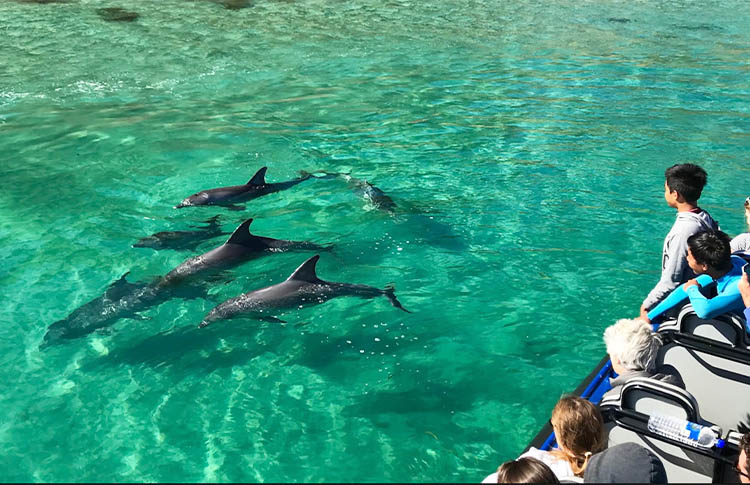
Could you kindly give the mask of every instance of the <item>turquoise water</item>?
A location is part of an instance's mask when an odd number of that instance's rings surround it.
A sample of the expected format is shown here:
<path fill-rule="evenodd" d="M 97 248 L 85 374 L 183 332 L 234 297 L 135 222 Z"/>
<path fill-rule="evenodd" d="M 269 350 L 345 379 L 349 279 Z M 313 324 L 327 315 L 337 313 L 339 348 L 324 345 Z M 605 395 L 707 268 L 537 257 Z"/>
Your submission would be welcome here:
<path fill-rule="evenodd" d="M 658 276 L 661 242 L 674 217 L 662 200 L 663 169 L 676 162 L 698 162 L 711 177 L 702 201 L 729 234 L 741 232 L 750 165 L 750 5 L 746 2 L 548 2 L 256 0 L 249 9 L 230 10 L 208 0 L 129 1 L 125 7 L 141 14 L 135 23 L 105 23 L 95 11 L 116 3 L 81 0 L 62 4 L 0 3 L 0 248 L 3 252 L 0 372 L 0 481 L 477 481 L 519 453 L 544 422 L 560 393 L 572 390 L 604 353 L 600 332 L 617 318 L 632 316 Z M 384 300 L 339 299 L 286 315 L 287 325 L 235 320 L 198 331 L 200 319 L 220 301 L 285 279 L 310 253 L 273 254 L 231 270 L 232 280 L 215 283 L 208 299 L 172 300 L 89 336 L 39 350 L 47 326 L 97 296 L 126 271 L 133 282 L 165 273 L 194 253 L 130 248 L 136 239 L 161 230 L 182 230 L 219 212 L 226 231 L 251 216 L 255 234 L 336 244 L 317 266 L 321 278 L 382 286 L 391 283 L 411 315 L 396 310 Z M 349 172 L 380 187 L 399 205 L 394 215 L 375 209 L 339 180 L 314 180 L 250 202 L 242 213 L 216 208 L 173 210 L 172 206 L 198 189 L 244 183 L 264 164 L 271 182 L 292 179 L 299 170 Z M 217 237 L 200 247 L 207 250 L 223 242 Z"/>

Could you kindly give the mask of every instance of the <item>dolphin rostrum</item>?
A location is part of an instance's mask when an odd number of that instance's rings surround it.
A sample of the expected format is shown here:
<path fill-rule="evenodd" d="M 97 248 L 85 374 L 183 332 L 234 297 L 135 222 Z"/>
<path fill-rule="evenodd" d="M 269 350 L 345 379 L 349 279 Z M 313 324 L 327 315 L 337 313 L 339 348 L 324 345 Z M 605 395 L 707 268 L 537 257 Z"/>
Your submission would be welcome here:
<path fill-rule="evenodd" d="M 317 277 L 315 268 L 320 256 L 316 254 L 297 268 L 284 282 L 265 288 L 249 292 L 223 302 L 212 310 L 198 326 L 202 328 L 217 320 L 228 319 L 245 314 L 250 314 L 259 319 L 280 322 L 284 322 L 269 314 L 276 310 L 321 304 L 330 299 L 342 296 L 357 296 L 363 298 L 374 298 L 382 295 L 388 298 L 392 306 L 409 313 L 396 298 L 393 286 L 388 286 L 382 290 L 372 286 L 355 284 L 331 282 L 322 280 Z"/>
<path fill-rule="evenodd" d="M 312 177 L 310 173 L 302 172 L 300 178 L 278 183 L 266 183 L 265 176 L 268 167 L 262 167 L 245 185 L 221 187 L 201 191 L 186 198 L 179 204 L 174 207 L 178 209 L 185 207 L 211 205 L 218 205 L 227 207 L 231 209 L 239 210 L 243 207 L 235 205 L 235 203 L 248 201 L 264 195 L 287 189 L 304 181 Z"/>
<path fill-rule="evenodd" d="M 203 242 L 208 239 L 229 233 L 222 231 L 218 220 L 220 216 L 217 215 L 205 221 L 208 225 L 203 227 L 191 226 L 199 230 L 194 231 L 162 231 L 140 239 L 132 247 L 141 248 L 150 248 L 158 250 L 164 249 L 181 250 L 194 250 Z"/>
<path fill-rule="evenodd" d="M 282 240 L 253 235 L 249 231 L 249 226 L 253 222 L 252 218 L 240 224 L 225 243 L 214 249 L 198 256 L 188 259 L 176 267 L 162 278 L 160 285 L 168 286 L 209 270 L 221 270 L 230 268 L 257 257 L 266 252 L 283 252 L 293 250 L 312 250 L 321 251 L 330 250 L 332 246 L 322 246 L 311 242 Z"/>

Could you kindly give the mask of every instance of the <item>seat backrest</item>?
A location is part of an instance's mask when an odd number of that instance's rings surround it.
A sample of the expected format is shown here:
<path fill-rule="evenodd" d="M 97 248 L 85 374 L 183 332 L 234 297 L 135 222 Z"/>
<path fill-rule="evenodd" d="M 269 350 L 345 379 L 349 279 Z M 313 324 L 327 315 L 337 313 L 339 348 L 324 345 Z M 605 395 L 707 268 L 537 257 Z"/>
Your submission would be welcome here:
<path fill-rule="evenodd" d="M 697 316 L 691 304 L 688 303 L 681 308 L 676 320 L 665 322 L 659 326 L 659 333 L 675 331 L 680 333 L 702 337 L 714 341 L 731 345 L 738 348 L 747 348 L 747 338 L 744 319 L 733 313 L 728 313 L 709 319 L 703 319 Z"/>
<path fill-rule="evenodd" d="M 606 422 L 609 408 L 633 411 L 646 418 L 654 413 L 673 416 L 695 422 L 702 422 L 696 401 L 690 393 L 680 387 L 650 378 L 639 377 L 629 380 L 622 388 L 618 396 L 607 396 L 600 404 Z M 609 446 L 629 442 L 634 442 L 648 448 L 660 458 L 666 469 L 669 482 L 711 483 L 713 476 L 714 460 L 689 450 L 642 434 L 647 429 L 645 423 L 635 423 L 642 433 L 619 425 L 613 421 L 608 421 L 604 424 L 608 434 Z"/>
<path fill-rule="evenodd" d="M 600 404 L 601 408 L 613 407 L 635 411 L 647 415 L 657 413 L 679 417 L 695 422 L 699 420 L 698 404 L 692 395 L 680 387 L 661 381 L 644 377 L 639 377 L 628 380 L 623 386 L 618 395 L 605 397 Z"/>
<path fill-rule="evenodd" d="M 674 333 L 665 336 L 667 341 L 658 352 L 656 366 L 670 365 L 678 372 L 685 384 L 686 390 L 693 396 L 700 407 L 700 416 L 710 423 L 720 426 L 723 430 L 744 429 L 750 426 L 750 352 L 715 343 L 703 338 Z"/>
<path fill-rule="evenodd" d="M 615 421 L 606 421 L 605 428 L 608 439 L 608 447 L 628 442 L 633 442 L 645 447 L 650 450 L 660 459 L 664 466 L 667 474 L 668 483 L 712 483 L 713 479 L 715 463 L 713 459 L 700 454 L 694 451 L 687 446 L 681 447 L 620 426 Z"/>

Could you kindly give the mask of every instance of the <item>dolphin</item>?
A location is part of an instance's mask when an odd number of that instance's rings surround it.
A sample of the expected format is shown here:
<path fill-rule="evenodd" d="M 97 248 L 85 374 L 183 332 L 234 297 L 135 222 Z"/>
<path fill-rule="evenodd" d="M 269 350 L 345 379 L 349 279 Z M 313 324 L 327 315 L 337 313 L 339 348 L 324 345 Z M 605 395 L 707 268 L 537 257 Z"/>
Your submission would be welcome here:
<path fill-rule="evenodd" d="M 138 240 L 132 247 L 142 248 L 182 250 L 194 250 L 205 240 L 222 235 L 229 234 L 222 230 L 218 222 L 219 216 L 217 215 L 204 222 L 209 226 L 199 227 L 197 231 L 165 231 L 156 233 Z"/>
<path fill-rule="evenodd" d="M 316 178 L 328 178 L 339 177 L 344 179 L 348 184 L 349 188 L 353 190 L 356 194 L 371 204 L 377 209 L 393 214 L 395 213 L 396 203 L 383 191 L 365 179 L 359 179 L 351 176 L 350 173 L 333 172 L 321 171 L 325 175 Z"/>
<path fill-rule="evenodd" d="M 284 282 L 265 288 L 249 292 L 225 301 L 213 309 L 209 313 L 199 325 L 200 329 L 218 320 L 231 318 L 245 314 L 250 314 L 261 320 L 265 320 L 284 323 L 283 321 L 268 314 L 276 310 L 321 304 L 330 299 L 342 296 L 357 296 L 363 298 L 374 298 L 382 295 L 389 299 L 392 306 L 409 313 L 396 298 L 393 287 L 389 286 L 382 290 L 371 286 L 356 284 L 330 282 L 319 279 L 316 273 L 316 265 L 320 256 L 315 255 L 303 263 Z"/>
<path fill-rule="evenodd" d="M 17 2 L 22 3 L 44 4 L 59 3 L 69 3 L 72 1 L 70 0 L 16 0 Z"/>
<path fill-rule="evenodd" d="M 150 282 L 131 283 L 126 280 L 127 273 L 108 287 L 104 294 L 88 302 L 75 310 L 67 317 L 50 325 L 41 347 L 45 347 L 63 339 L 70 339 L 86 335 L 98 329 L 112 325 L 121 318 L 130 318 L 143 319 L 139 313 L 162 303 L 173 297 L 192 298 L 205 295 L 205 288 L 194 285 L 181 285 L 190 277 L 205 273 L 211 269 L 219 270 L 231 267 L 258 256 L 265 252 L 280 252 L 297 249 L 330 250 L 331 246 L 325 247 L 310 242 L 281 240 L 251 235 L 248 228 L 253 219 L 249 219 L 239 226 L 225 244 L 200 256 L 187 260 L 166 275 Z"/>
<path fill-rule="evenodd" d="M 304 181 L 312 177 L 310 173 L 302 172 L 300 178 L 278 183 L 266 183 L 265 176 L 268 167 L 262 167 L 245 185 L 222 187 L 211 189 L 201 191 L 186 198 L 173 208 L 179 209 L 185 207 L 209 205 L 218 205 L 227 207 L 236 210 L 240 210 L 244 207 L 235 205 L 238 202 L 245 202 L 259 197 L 268 194 L 287 189 Z"/>
<path fill-rule="evenodd" d="M 96 10 L 97 13 L 103 20 L 113 22 L 131 22 L 139 18 L 139 14 L 135 12 L 126 10 L 126 9 L 119 7 L 110 7 L 108 8 L 100 8 Z"/>
<path fill-rule="evenodd" d="M 396 208 L 395 202 L 387 195 L 383 191 L 366 180 L 361 180 L 348 176 L 349 183 L 361 197 L 372 204 L 377 209 L 393 214 Z"/>
<path fill-rule="evenodd" d="M 249 226 L 253 222 L 252 218 L 240 224 L 225 243 L 214 249 L 198 256 L 188 259 L 176 267 L 161 279 L 160 286 L 168 286 L 211 270 L 221 270 L 230 268 L 268 252 L 283 252 L 293 250 L 330 250 L 333 246 L 322 246 L 311 242 L 282 240 L 253 235 L 249 231 Z"/>
<path fill-rule="evenodd" d="M 131 283 L 126 280 L 129 271 L 109 286 L 103 295 L 90 301 L 73 311 L 69 316 L 50 325 L 41 346 L 45 347 L 63 339 L 70 339 L 80 337 L 112 324 L 121 318 L 143 318 L 138 313 L 164 301 L 170 296 L 169 292 L 162 291 L 154 285 L 146 283 Z"/>
<path fill-rule="evenodd" d="M 225 9 L 232 10 L 237 10 L 253 6 L 251 0 L 222 0 L 219 2 L 223 5 Z"/>

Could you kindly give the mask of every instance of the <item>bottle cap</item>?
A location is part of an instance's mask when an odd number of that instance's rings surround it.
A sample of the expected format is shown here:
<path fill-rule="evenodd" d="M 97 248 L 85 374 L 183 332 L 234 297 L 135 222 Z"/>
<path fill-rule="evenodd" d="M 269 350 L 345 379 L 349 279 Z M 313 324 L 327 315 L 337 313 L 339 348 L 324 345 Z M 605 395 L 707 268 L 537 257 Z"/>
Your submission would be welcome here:
<path fill-rule="evenodd" d="M 721 439 L 718 439 L 716 443 L 716 447 L 717 449 L 721 449 L 724 448 L 725 444 L 725 440 Z"/>

